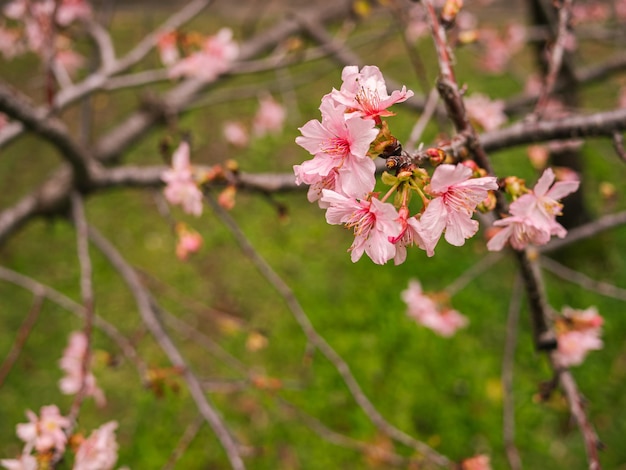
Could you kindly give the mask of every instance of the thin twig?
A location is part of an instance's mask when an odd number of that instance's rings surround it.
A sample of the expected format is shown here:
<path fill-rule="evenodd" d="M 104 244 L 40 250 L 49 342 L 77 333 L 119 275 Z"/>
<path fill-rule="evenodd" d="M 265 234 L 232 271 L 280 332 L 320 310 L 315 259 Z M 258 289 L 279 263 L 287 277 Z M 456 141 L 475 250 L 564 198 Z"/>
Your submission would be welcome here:
<path fill-rule="evenodd" d="M 515 414 L 513 384 L 515 350 L 517 343 L 517 331 L 521 307 L 522 289 L 522 281 L 521 276 L 517 275 L 512 289 L 507 318 L 505 344 L 503 357 L 501 378 L 503 390 L 503 437 L 507 458 L 510 466 L 512 470 L 521 470 L 522 464 L 519 452 L 515 444 Z"/>
<path fill-rule="evenodd" d="M 238 446 L 223 420 L 204 393 L 200 381 L 188 366 L 186 361 L 161 324 L 154 308 L 154 300 L 144 288 L 135 270 L 127 262 L 112 244 L 98 232 L 90 226 L 89 235 L 91 240 L 123 278 L 135 298 L 140 315 L 144 323 L 156 341 L 174 366 L 181 370 L 189 391 L 200 413 L 210 426 L 226 452 L 229 462 L 234 470 L 243 470 L 245 466 Z"/>
<path fill-rule="evenodd" d="M 188 425 L 173 451 L 165 464 L 162 468 L 162 470 L 169 470 L 174 469 L 177 463 L 184 454 L 190 445 L 197 436 L 205 421 L 200 415 Z"/>
<path fill-rule="evenodd" d="M 8 354 L 0 367 L 0 389 L 3 385 L 3 384 L 18 358 L 34 326 L 41 311 L 42 304 L 45 297 L 42 291 L 39 289 L 34 295 L 33 304 L 28 314 L 18 329 L 15 340 Z"/>
<path fill-rule="evenodd" d="M 545 253 L 557 250 L 576 242 L 590 238 L 602 232 L 619 226 L 626 225 L 626 211 L 605 215 L 594 221 L 569 230 L 567 236 L 563 239 L 553 239 L 546 245 L 540 248 L 540 253 Z"/>
<path fill-rule="evenodd" d="M 205 199 L 214 212 L 234 236 L 242 251 L 253 263 L 257 269 L 283 298 L 292 314 L 300 326 L 308 341 L 318 349 L 336 369 L 346 384 L 352 396 L 373 424 L 382 432 L 388 436 L 416 450 L 425 456 L 430 461 L 441 466 L 447 466 L 450 462 L 448 458 L 440 454 L 424 443 L 415 439 L 386 421 L 385 419 L 366 396 L 351 371 L 349 366 L 315 329 L 290 287 L 283 280 L 254 248 L 239 227 L 236 222 L 211 196 L 207 196 Z"/>
<path fill-rule="evenodd" d="M 479 275 L 486 271 L 503 258 L 503 254 L 501 253 L 492 252 L 483 257 L 477 262 L 455 279 L 453 282 L 443 289 L 451 298 L 464 288 L 467 284 L 475 279 Z"/>

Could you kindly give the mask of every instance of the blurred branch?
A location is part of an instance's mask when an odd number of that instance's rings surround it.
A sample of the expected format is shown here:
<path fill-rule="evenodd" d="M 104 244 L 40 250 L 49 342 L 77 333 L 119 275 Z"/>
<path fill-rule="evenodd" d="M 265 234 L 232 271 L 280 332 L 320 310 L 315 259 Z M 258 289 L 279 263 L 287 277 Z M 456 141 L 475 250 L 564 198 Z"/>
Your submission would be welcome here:
<path fill-rule="evenodd" d="M 205 199 L 216 215 L 230 231 L 236 240 L 244 254 L 250 259 L 261 274 L 274 288 L 284 300 L 296 321 L 300 326 L 308 341 L 316 347 L 336 369 L 349 389 L 350 393 L 369 419 L 381 432 L 403 444 L 416 450 L 425 456 L 430 461 L 441 466 L 449 465 L 449 460 L 424 443 L 415 439 L 387 422 L 366 396 L 351 371 L 349 366 L 343 359 L 326 341 L 316 330 L 291 289 L 255 249 L 234 220 L 209 194 Z"/>
<path fill-rule="evenodd" d="M 626 224 L 626 211 L 620 212 L 603 216 L 594 221 L 569 230 L 567 236 L 563 239 L 553 239 L 546 245 L 538 250 L 542 253 L 553 251 L 581 240 L 590 238 L 604 231 Z"/>
<path fill-rule="evenodd" d="M 171 470 L 176 467 L 177 463 L 184 454 L 190 445 L 197 436 L 204 423 L 204 420 L 200 415 L 188 425 L 166 463 L 162 468 L 162 470 Z"/>
<path fill-rule="evenodd" d="M 113 245 L 90 226 L 89 231 L 90 239 L 122 277 L 135 298 L 140 315 L 144 323 L 158 344 L 174 366 L 180 369 L 185 380 L 190 394 L 200 413 L 210 426 L 226 452 L 229 461 L 233 469 L 240 470 L 245 468 L 238 446 L 223 420 L 204 393 L 200 381 L 188 366 L 185 360 L 161 324 L 153 306 L 155 302 L 150 295 L 144 288 L 135 270 L 126 261 Z"/>

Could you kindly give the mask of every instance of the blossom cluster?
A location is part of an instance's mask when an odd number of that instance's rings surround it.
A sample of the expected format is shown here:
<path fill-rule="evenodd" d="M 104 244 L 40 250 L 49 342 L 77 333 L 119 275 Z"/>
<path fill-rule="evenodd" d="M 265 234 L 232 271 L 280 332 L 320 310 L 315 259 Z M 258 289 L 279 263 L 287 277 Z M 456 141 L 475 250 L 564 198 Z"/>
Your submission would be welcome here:
<path fill-rule="evenodd" d="M 472 166 L 445 164 L 438 165 L 431 176 L 416 164 L 407 165 L 394 176 L 386 173 L 382 181 L 392 186 L 381 199 L 375 191 L 376 179 L 374 158 L 385 153 L 390 146 L 399 145 L 382 118 L 395 115 L 387 109 L 392 105 L 409 99 L 414 93 L 404 87 L 388 94 L 384 78 L 376 66 L 365 66 L 360 70 L 355 66 L 346 66 L 342 73 L 343 84 L 339 90 L 334 89 L 323 97 L 320 108 L 322 119 L 308 121 L 300 130 L 302 135 L 296 138 L 296 143 L 311 153 L 313 158 L 293 167 L 297 183 L 309 184 L 308 200 L 327 210 L 326 219 L 329 224 L 342 224 L 354 231 L 355 239 L 350 249 L 352 261 L 356 262 L 365 252 L 376 264 L 384 264 L 393 258 L 396 265 L 406 260 L 406 247 L 416 245 L 432 257 L 436 245 L 442 236 L 452 245 L 460 246 L 478 231 L 478 222 L 472 219 L 475 208 L 488 197 L 489 191 L 497 189 L 496 177 L 475 174 Z M 418 194 L 423 203 L 420 211 L 412 214 L 408 204 L 413 193 Z M 386 201 L 396 192 L 396 205 Z"/>
<path fill-rule="evenodd" d="M 13 0 L 5 5 L 2 12 L 9 22 L 9 27 L 0 22 L 0 52 L 7 60 L 29 51 L 33 52 L 44 58 L 53 58 L 53 65 L 58 65 L 69 75 L 74 74 L 84 63 L 84 58 L 71 48 L 71 42 L 67 33 L 62 30 L 75 22 L 89 20 L 92 16 L 92 10 L 90 4 L 85 0 Z"/>
<path fill-rule="evenodd" d="M 62 393 L 69 395 L 75 395 L 84 387 L 85 396 L 93 396 L 99 406 L 103 406 L 106 402 L 103 391 L 97 386 L 95 377 L 89 370 L 85 370 L 85 365 L 90 366 L 84 363 L 88 350 L 88 339 L 84 332 L 75 331 L 70 336 L 69 343 L 59 363 L 61 369 L 65 372 L 65 376 L 59 381 L 59 387 Z"/>
<path fill-rule="evenodd" d="M 557 335 L 558 345 L 555 355 L 556 359 L 561 366 L 566 367 L 580 365 L 584 360 L 589 351 L 602 349 L 603 343 L 600 338 L 601 334 L 601 330 L 604 320 L 598 313 L 595 307 L 591 307 L 584 310 L 579 310 L 568 307 L 564 307 L 560 316 L 555 319 L 555 328 Z"/>

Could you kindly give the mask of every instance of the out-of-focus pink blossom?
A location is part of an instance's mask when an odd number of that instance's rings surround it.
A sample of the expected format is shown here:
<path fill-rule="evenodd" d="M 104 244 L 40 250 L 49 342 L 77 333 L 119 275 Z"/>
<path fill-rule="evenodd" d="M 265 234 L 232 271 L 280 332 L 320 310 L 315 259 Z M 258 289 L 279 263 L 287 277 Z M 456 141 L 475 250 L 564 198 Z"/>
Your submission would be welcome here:
<path fill-rule="evenodd" d="M 593 2 L 589 3 L 574 3 L 571 10 L 572 22 L 575 24 L 586 22 L 601 22 L 605 21 L 609 18 L 610 12 L 608 5 L 597 2 Z"/>
<path fill-rule="evenodd" d="M 237 44 L 233 39 L 233 34 L 231 29 L 227 28 L 222 28 L 217 34 L 206 39 L 204 42 L 202 50 L 194 53 L 174 64 L 169 70 L 169 76 L 172 78 L 187 77 L 195 77 L 208 82 L 213 81 L 220 75 L 228 71 L 240 52 Z"/>
<path fill-rule="evenodd" d="M 180 58 L 179 51 L 177 45 L 177 33 L 173 31 L 161 35 L 158 39 L 157 46 L 161 62 L 167 67 L 173 66 Z"/>
<path fill-rule="evenodd" d="M 408 11 L 408 15 L 405 33 L 406 38 L 408 42 L 413 43 L 419 39 L 428 35 L 430 30 L 427 19 L 426 12 L 422 4 L 417 3 L 411 5 Z"/>
<path fill-rule="evenodd" d="M 556 217 L 561 214 L 562 205 L 558 201 L 579 188 L 579 181 L 561 181 L 554 183 L 555 175 L 552 169 L 548 168 L 544 172 L 533 190 L 515 200 L 510 206 L 510 212 L 512 216 L 494 222 L 495 227 L 505 227 L 488 241 L 487 248 L 491 251 L 500 251 L 508 241 L 514 249 L 519 250 L 530 244 L 542 245 L 548 242 L 552 234 L 562 238 L 567 234 L 566 229 L 556 221 Z"/>
<path fill-rule="evenodd" d="M 223 134 L 227 142 L 236 147 L 244 148 L 248 145 L 249 141 L 249 136 L 247 131 L 245 127 L 241 122 L 237 121 L 226 121 L 223 126 Z"/>
<path fill-rule="evenodd" d="M 188 213 L 197 216 L 201 215 L 203 207 L 203 195 L 196 183 L 193 176 L 193 170 L 190 163 L 190 150 L 188 142 L 182 142 L 174 153 L 172 159 L 172 168 L 164 171 L 161 178 L 166 184 L 164 194 L 167 200 L 172 204 L 181 205 L 183 210 Z"/>
<path fill-rule="evenodd" d="M 568 307 L 564 307 L 561 316 L 556 319 L 555 323 L 558 345 L 555 356 L 561 366 L 566 367 L 580 365 L 584 360 L 589 351 L 602 349 L 603 343 L 600 338 L 601 330 L 604 320 L 598 313 L 595 307 L 591 307 L 585 310 L 578 310 Z"/>
<path fill-rule="evenodd" d="M 354 230 L 355 240 L 350 248 L 352 261 L 355 262 L 359 260 L 364 252 L 377 264 L 384 264 L 395 256 L 396 246 L 389 240 L 398 236 L 402 228 L 398 220 L 398 214 L 394 206 L 374 198 L 370 200 L 359 200 L 345 196 L 333 191 L 325 189 L 321 200 L 329 204 L 326 215 L 326 219 L 329 224 L 342 224 Z"/>
<path fill-rule="evenodd" d="M 27 454 L 22 454 L 19 459 L 4 459 L 0 460 L 0 465 L 8 470 L 38 470 L 38 464 L 37 459 L 33 455 Z"/>
<path fill-rule="evenodd" d="M 176 231 L 178 238 L 176 249 L 176 256 L 181 260 L 186 260 L 189 255 L 198 251 L 199 251 L 203 243 L 203 238 L 198 232 L 190 228 L 185 223 L 179 223 L 176 227 Z"/>
<path fill-rule="evenodd" d="M 92 432 L 88 438 L 81 443 L 77 450 L 73 470 L 109 470 L 113 468 L 118 458 L 118 445 L 116 440 L 115 431 L 119 425 L 115 420 L 104 424 Z"/>
<path fill-rule="evenodd" d="M 85 356 L 88 351 L 88 343 L 87 338 L 84 332 L 76 331 L 71 334 L 68 344 L 59 363 L 60 367 L 66 374 L 59 382 L 59 387 L 62 393 L 69 395 L 77 394 L 84 385 L 86 396 L 93 396 L 99 406 L 103 406 L 106 402 L 103 391 L 96 384 L 96 380 L 93 374 L 88 370 L 85 376 L 83 369 L 83 364 Z"/>
<path fill-rule="evenodd" d="M 393 104 L 405 101 L 414 94 L 403 85 L 402 90 L 395 90 L 388 96 L 385 81 L 378 67 L 374 66 L 365 66 L 359 71 L 358 66 L 345 66 L 342 72 L 343 83 L 340 90 L 333 89 L 330 95 L 332 99 L 346 107 L 348 112 L 353 112 L 362 117 L 378 120 L 383 116 L 390 116 L 395 115 L 387 109 Z"/>
<path fill-rule="evenodd" d="M 505 104 L 503 100 L 491 100 L 484 94 L 476 93 L 465 99 L 466 109 L 469 119 L 480 126 L 484 130 L 488 131 L 496 129 L 500 127 L 507 121 L 507 117 L 504 111 Z"/>
<path fill-rule="evenodd" d="M 452 165 L 444 164 L 436 168 L 429 185 L 425 187 L 425 192 L 433 197 L 420 219 L 423 237 L 427 247 L 427 251 L 433 250 L 445 229 L 445 239 L 452 245 L 461 246 L 478 231 L 478 222 L 472 219 L 476 206 L 486 198 L 489 190 L 497 189 L 496 177 L 490 177 L 472 178 L 472 170 L 463 164 Z"/>
<path fill-rule="evenodd" d="M 484 70 L 491 73 L 500 73 L 504 72 L 514 54 L 522 49 L 526 40 L 526 32 L 523 26 L 513 24 L 508 26 L 503 36 L 495 30 L 487 28 L 479 30 L 479 40 L 484 49 L 484 54 L 481 60 L 481 65 Z"/>
<path fill-rule="evenodd" d="M 423 293 L 421 285 L 419 281 L 413 279 L 409 281 L 408 288 L 400 294 L 407 307 L 407 315 L 412 318 L 418 323 L 430 329 L 441 336 L 446 337 L 450 337 L 459 329 L 466 326 L 468 322 L 467 318 L 462 315 L 457 311 L 452 309 L 446 308 L 442 310 L 432 298 Z"/>
<path fill-rule="evenodd" d="M 615 7 L 615 13 L 618 18 L 622 21 L 626 20 L 626 0 L 615 0 L 614 9 Z"/>
<path fill-rule="evenodd" d="M 532 166 L 536 169 L 544 169 L 548 161 L 549 155 L 549 151 L 547 147 L 543 145 L 530 145 L 527 150 L 527 154 Z"/>
<path fill-rule="evenodd" d="M 370 145 L 379 133 L 373 120 L 353 116 L 345 117 L 346 106 L 336 104 L 326 97 L 321 104 L 322 121 L 312 120 L 299 129 L 303 135 L 296 138 L 296 143 L 313 154 L 314 158 L 294 167 L 297 184 L 319 185 L 320 181 L 330 184 L 334 183 L 335 187 L 325 186 L 329 189 L 351 196 L 362 198 L 375 188 L 375 164 L 367 155 Z"/>
<path fill-rule="evenodd" d="M 13 0 L 5 5 L 3 9 L 4 15 L 8 18 L 16 20 L 22 20 L 26 16 L 28 5 L 28 0 Z"/>
<path fill-rule="evenodd" d="M 466 459 L 461 463 L 461 470 L 490 470 L 492 469 L 489 456 L 483 455 L 478 455 L 473 457 Z"/>
<path fill-rule="evenodd" d="M 70 426 L 69 419 L 61 415 L 56 405 L 49 405 L 41 408 L 39 417 L 33 412 L 29 410 L 26 412 L 29 422 L 18 424 L 16 428 L 16 433 L 18 437 L 26 443 L 26 448 L 30 449 L 34 448 L 37 452 L 57 451 L 62 453 L 65 449 L 67 441 L 67 437 L 64 430 Z"/>
<path fill-rule="evenodd" d="M 84 66 L 85 62 L 85 58 L 74 50 L 67 48 L 69 49 L 62 49 L 57 51 L 55 55 L 55 59 L 59 65 L 63 67 L 69 76 L 74 76 L 78 70 Z"/>
<path fill-rule="evenodd" d="M 63 0 L 57 9 L 56 18 L 57 23 L 62 26 L 67 26 L 77 20 L 87 20 L 91 18 L 92 14 L 92 8 L 86 0 Z"/>
<path fill-rule="evenodd" d="M 17 30 L 11 29 L 6 28 L 0 25 L 0 52 L 5 59 L 9 60 L 22 53 L 23 49 L 21 45 L 18 41 L 19 37 L 19 34 Z"/>
<path fill-rule="evenodd" d="M 286 116 L 286 112 L 285 108 L 270 96 L 265 96 L 259 100 L 259 108 L 253 119 L 253 131 L 256 136 L 262 136 L 268 133 L 278 133 L 282 131 Z"/>

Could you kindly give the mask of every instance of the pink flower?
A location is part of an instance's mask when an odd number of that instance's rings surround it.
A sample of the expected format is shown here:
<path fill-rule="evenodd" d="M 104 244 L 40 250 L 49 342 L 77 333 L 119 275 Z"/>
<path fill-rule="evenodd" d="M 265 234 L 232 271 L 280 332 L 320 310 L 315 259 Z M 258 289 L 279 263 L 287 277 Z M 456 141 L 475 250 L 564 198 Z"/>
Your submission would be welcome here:
<path fill-rule="evenodd" d="M 462 315 L 457 311 L 452 309 L 444 309 L 442 312 L 436 302 L 430 297 L 423 293 L 421 285 L 419 281 L 411 279 L 407 289 L 401 293 L 401 297 L 407 305 L 407 315 L 412 318 L 418 323 L 430 329 L 441 336 L 446 337 L 450 337 L 459 329 L 465 327 L 468 323 L 467 318 Z"/>
<path fill-rule="evenodd" d="M 508 241 L 514 249 L 521 250 L 531 243 L 538 245 L 546 244 L 553 234 L 562 239 L 567 233 L 566 229 L 556 221 L 556 216 L 561 214 L 562 204 L 556 201 L 579 189 L 579 181 L 563 181 L 554 183 L 555 177 L 553 170 L 548 167 L 538 181 L 533 191 L 520 197 L 510 205 L 510 212 L 512 216 L 494 222 L 494 226 L 505 228 L 488 241 L 487 248 L 491 251 L 500 251 Z"/>
<path fill-rule="evenodd" d="M 22 49 L 23 49 L 18 41 L 19 37 L 18 30 L 5 28 L 0 25 L 0 52 L 5 59 L 9 60 L 22 53 Z"/>
<path fill-rule="evenodd" d="M 67 437 L 64 430 L 70 426 L 70 422 L 68 418 L 61 416 L 57 405 L 43 406 L 40 411 L 40 418 L 33 412 L 29 410 L 26 413 L 30 423 L 18 424 L 16 428 L 17 436 L 25 442 L 29 450 L 33 448 L 38 452 L 57 451 L 62 453 L 65 449 L 67 441 Z"/>
<path fill-rule="evenodd" d="M 173 66 L 180 58 L 179 51 L 177 45 L 177 32 L 172 31 L 161 35 L 158 39 L 157 46 L 161 62 L 167 67 Z"/>
<path fill-rule="evenodd" d="M 426 250 L 429 257 L 434 255 L 433 247 L 428 244 L 424 239 L 423 230 L 419 220 L 415 217 L 408 217 L 409 213 L 407 208 L 401 208 L 399 212 L 399 221 L 401 224 L 402 230 L 399 236 L 390 240 L 396 247 L 396 254 L 394 258 L 394 265 L 402 264 L 406 259 L 407 252 L 405 247 L 416 245 L 420 248 Z"/>
<path fill-rule="evenodd" d="M 38 470 L 38 463 L 36 457 L 28 454 L 22 454 L 19 459 L 4 459 L 0 460 L 0 464 L 7 470 Z"/>
<path fill-rule="evenodd" d="M 77 20 L 87 20 L 91 18 L 92 12 L 90 5 L 84 0 L 63 0 L 57 9 L 56 18 L 57 23 L 62 26 L 67 26 Z"/>
<path fill-rule="evenodd" d="M 203 243 L 203 238 L 199 233 L 182 223 L 178 223 L 176 229 L 178 237 L 178 242 L 176 248 L 176 256 L 181 260 L 186 260 L 189 254 L 199 251 Z"/>
<path fill-rule="evenodd" d="M 64 352 L 59 364 L 61 369 L 67 374 L 59 381 L 59 387 L 62 393 L 69 395 L 73 395 L 78 393 L 84 385 L 86 396 L 93 396 L 99 406 L 103 406 L 106 402 L 103 391 L 96 384 L 96 380 L 93 374 L 89 370 L 85 376 L 83 369 L 83 362 L 88 350 L 88 344 L 86 335 L 82 332 L 76 331 L 70 335 L 69 343 Z"/>
<path fill-rule="evenodd" d="M 519 25 L 509 25 L 506 30 L 504 36 L 499 33 L 495 30 L 487 28 L 481 29 L 479 33 L 479 38 L 484 50 L 484 56 L 482 57 L 481 64 L 484 70 L 493 74 L 503 73 L 506 69 L 513 55 L 523 48 L 526 38 L 526 32 L 524 27 Z"/>
<path fill-rule="evenodd" d="M 25 16 L 27 12 L 28 6 L 27 0 L 14 0 L 4 5 L 3 12 L 5 16 L 11 19 L 18 20 L 22 20 Z"/>
<path fill-rule="evenodd" d="M 253 120 L 253 130 L 256 136 L 262 136 L 268 133 L 279 133 L 283 128 L 286 115 L 286 111 L 284 107 L 277 102 L 270 96 L 260 99 L 260 106 Z"/>
<path fill-rule="evenodd" d="M 169 73 L 170 78 L 187 77 L 195 77 L 208 82 L 213 81 L 220 75 L 228 71 L 238 56 L 239 52 L 239 46 L 232 40 L 233 32 L 228 28 L 222 28 L 217 34 L 206 39 L 203 45 L 203 49 L 181 60 L 170 68 Z"/>
<path fill-rule="evenodd" d="M 616 0 L 614 6 L 617 17 L 622 21 L 626 20 L 626 0 Z"/>
<path fill-rule="evenodd" d="M 461 470 L 490 470 L 492 469 L 489 456 L 485 455 L 479 455 L 466 459 L 461 463 Z"/>
<path fill-rule="evenodd" d="M 445 229 L 445 239 L 452 245 L 461 246 L 478 231 L 478 222 L 471 218 L 477 205 L 487 197 L 488 191 L 497 189 L 496 177 L 472 178 L 472 170 L 463 164 L 452 165 L 444 164 L 436 168 L 429 185 L 425 187 L 425 192 L 433 197 L 420 219 L 424 239 L 426 243 L 427 251 L 433 251 Z"/>
<path fill-rule="evenodd" d="M 174 153 L 172 159 L 172 168 L 164 171 L 161 178 L 166 184 L 164 194 L 167 200 L 172 204 L 180 204 L 185 212 L 196 216 L 200 216 L 202 212 L 203 195 L 194 180 L 192 168 L 190 164 L 190 150 L 188 142 L 182 142 Z"/>
<path fill-rule="evenodd" d="M 118 457 L 118 445 L 116 441 L 115 432 L 118 424 L 115 420 L 104 424 L 92 432 L 88 439 L 84 440 L 77 449 L 73 470 L 108 470 L 112 469 L 116 462 Z"/>
<path fill-rule="evenodd" d="M 413 91 L 407 90 L 404 85 L 401 91 L 397 90 L 388 95 L 385 81 L 378 67 L 374 66 L 364 66 L 359 73 L 358 66 L 345 66 L 342 72 L 343 83 L 339 91 L 333 89 L 330 95 L 333 100 L 347 107 L 347 112 L 352 112 L 362 117 L 380 120 L 380 116 L 391 116 L 395 114 L 387 110 L 393 104 L 404 101 L 413 96 Z"/>
<path fill-rule="evenodd" d="M 374 198 L 367 201 L 350 198 L 330 190 L 323 189 L 322 201 L 329 204 L 326 215 L 326 219 L 329 224 L 345 224 L 346 228 L 354 228 L 355 239 L 350 249 L 352 262 L 359 261 L 364 251 L 376 264 L 384 264 L 395 256 L 396 246 L 389 240 L 398 236 L 402 227 L 398 220 L 398 214 L 395 208 L 390 204 L 382 202 Z"/>
<path fill-rule="evenodd" d="M 476 93 L 465 99 L 465 103 L 468 116 L 471 121 L 477 124 L 483 129 L 487 131 L 494 130 L 502 126 L 507 121 L 507 117 L 503 110 L 505 105 L 503 100 L 491 100 L 485 95 Z"/>
<path fill-rule="evenodd" d="M 241 122 L 235 121 L 226 121 L 223 126 L 223 134 L 227 142 L 236 147 L 240 147 L 242 148 L 247 146 L 249 142 L 249 138 L 248 133 L 245 127 Z"/>
<path fill-rule="evenodd" d="M 345 117 L 345 107 L 341 105 L 336 106 L 330 99 L 324 99 L 320 107 L 322 114 L 322 122 L 311 120 L 299 129 L 303 135 L 296 138 L 296 143 L 314 155 L 314 158 L 294 167 L 297 184 L 318 185 L 322 179 L 335 184 L 331 189 L 349 196 L 363 197 L 373 190 L 375 185 L 375 164 L 367 155 L 370 145 L 379 133 L 373 121 L 355 116 Z M 326 178 L 333 173 L 333 179 Z"/>
<path fill-rule="evenodd" d="M 584 360 L 589 351 L 602 349 L 603 343 L 600 338 L 601 330 L 604 320 L 598 313 L 595 307 L 591 307 L 585 310 L 578 310 L 568 307 L 564 307 L 561 316 L 555 320 L 555 326 L 557 333 L 558 346 L 554 356 L 561 366 L 567 367 L 581 364 Z"/>
<path fill-rule="evenodd" d="M 83 67 L 85 62 L 85 58 L 74 50 L 67 48 L 56 51 L 55 59 L 65 70 L 68 75 L 71 76 L 75 75 L 78 70 Z"/>

